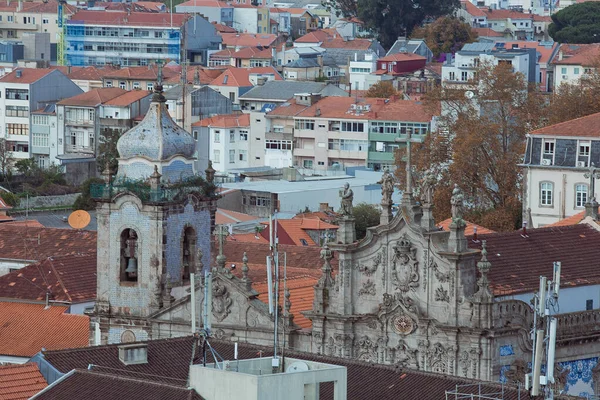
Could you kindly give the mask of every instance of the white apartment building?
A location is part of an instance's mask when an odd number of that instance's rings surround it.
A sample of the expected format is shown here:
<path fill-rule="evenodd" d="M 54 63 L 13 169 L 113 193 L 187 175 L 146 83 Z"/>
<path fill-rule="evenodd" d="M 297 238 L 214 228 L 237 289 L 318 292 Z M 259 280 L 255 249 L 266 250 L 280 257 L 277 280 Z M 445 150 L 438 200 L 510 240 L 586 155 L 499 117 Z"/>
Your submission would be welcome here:
<path fill-rule="evenodd" d="M 554 56 L 551 63 L 553 67 L 554 85 L 554 90 L 557 90 L 562 83 L 574 84 L 578 83 L 582 77 L 591 72 L 595 65 L 599 54 L 600 56 L 600 44 L 560 44 L 557 51 Z"/>
<path fill-rule="evenodd" d="M 78 94 L 82 92 L 80 88 L 59 71 L 54 69 L 19 68 L 0 78 L 0 120 L 0 137 L 7 140 L 14 160 L 31 158 L 30 113 L 43 108 L 47 105 Z"/>
<path fill-rule="evenodd" d="M 374 53 L 367 53 L 365 56 L 363 61 L 358 61 L 357 55 L 349 64 L 349 81 L 353 90 L 367 90 L 374 84 L 379 81 L 379 77 L 373 75 L 377 69 L 377 55 Z"/>
<path fill-rule="evenodd" d="M 595 188 L 595 193 L 590 192 L 590 179 L 583 176 L 590 171 L 590 166 L 600 166 L 600 113 L 584 117 L 539 129 L 531 132 L 527 138 L 527 145 L 523 166 L 523 171 L 526 195 L 523 204 L 524 210 L 530 209 L 534 227 L 541 227 L 579 213 L 585 209 L 585 204 L 592 196 L 598 199 L 598 187 Z"/>
<path fill-rule="evenodd" d="M 36 161 L 40 168 L 46 168 L 53 164 L 59 164 L 57 157 L 63 154 L 62 138 L 58 140 L 58 120 L 55 110 L 56 106 L 52 103 L 43 109 L 31 112 L 31 132 L 32 138 L 31 155 Z"/>

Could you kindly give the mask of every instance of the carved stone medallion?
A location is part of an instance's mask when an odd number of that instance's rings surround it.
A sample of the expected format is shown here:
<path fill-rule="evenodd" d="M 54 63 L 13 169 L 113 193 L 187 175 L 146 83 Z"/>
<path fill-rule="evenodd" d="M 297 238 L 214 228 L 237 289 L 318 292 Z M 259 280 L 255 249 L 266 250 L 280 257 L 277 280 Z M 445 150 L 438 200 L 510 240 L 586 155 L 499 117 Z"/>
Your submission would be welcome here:
<path fill-rule="evenodd" d="M 394 331 L 402 335 L 407 335 L 413 332 L 415 328 L 415 324 L 413 320 L 408 316 L 404 314 L 396 315 L 392 320 L 392 324 Z"/>
<path fill-rule="evenodd" d="M 419 280 L 418 261 L 416 257 L 416 250 L 413 246 L 405 234 L 394 246 L 394 252 L 392 264 L 391 279 L 396 289 L 404 293 L 413 290 L 419 286 Z"/>
<path fill-rule="evenodd" d="M 232 301 L 230 297 L 226 286 L 217 279 L 213 283 L 213 289 L 212 312 L 216 319 L 220 322 L 224 320 L 229 314 Z"/>
<path fill-rule="evenodd" d="M 122 332 L 121 337 L 121 343 L 131 343 L 136 341 L 136 337 L 134 332 L 130 330 L 126 330 Z"/>

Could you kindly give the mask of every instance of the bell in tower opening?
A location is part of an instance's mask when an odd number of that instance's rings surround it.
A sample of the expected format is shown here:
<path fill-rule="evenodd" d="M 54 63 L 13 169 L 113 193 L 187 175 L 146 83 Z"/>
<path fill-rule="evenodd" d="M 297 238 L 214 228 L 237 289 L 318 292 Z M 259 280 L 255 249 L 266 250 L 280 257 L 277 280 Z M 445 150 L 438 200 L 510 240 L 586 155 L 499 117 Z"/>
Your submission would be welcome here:
<path fill-rule="evenodd" d="M 137 282 L 138 271 L 136 254 L 137 240 L 137 233 L 132 229 L 125 229 L 121 235 L 121 282 Z"/>

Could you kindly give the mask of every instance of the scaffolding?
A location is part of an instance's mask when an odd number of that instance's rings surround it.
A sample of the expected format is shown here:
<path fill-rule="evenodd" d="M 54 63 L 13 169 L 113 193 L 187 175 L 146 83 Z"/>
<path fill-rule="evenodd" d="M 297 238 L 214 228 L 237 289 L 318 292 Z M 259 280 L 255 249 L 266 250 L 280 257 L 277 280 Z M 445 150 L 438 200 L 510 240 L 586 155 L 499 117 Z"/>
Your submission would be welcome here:
<path fill-rule="evenodd" d="M 470 384 L 456 385 L 454 389 L 445 391 L 446 399 L 447 400 L 503 400 L 505 393 L 505 386 L 501 383 L 498 388 L 497 386 L 491 387 L 490 383 L 479 383 L 477 384 Z M 521 385 L 515 388 L 509 388 L 517 391 L 517 398 L 521 399 Z M 523 392 L 524 396 L 527 392 Z"/>

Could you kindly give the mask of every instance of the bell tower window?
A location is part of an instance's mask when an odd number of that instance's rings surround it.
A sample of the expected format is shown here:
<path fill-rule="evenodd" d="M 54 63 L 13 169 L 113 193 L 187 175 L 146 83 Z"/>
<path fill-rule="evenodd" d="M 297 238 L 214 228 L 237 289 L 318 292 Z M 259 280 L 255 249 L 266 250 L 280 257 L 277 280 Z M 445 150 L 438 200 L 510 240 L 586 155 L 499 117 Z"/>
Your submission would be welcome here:
<path fill-rule="evenodd" d="M 138 255 L 137 251 L 138 247 L 137 245 L 138 237 L 136 232 L 132 229 L 127 228 L 121 233 L 120 280 L 122 282 L 138 282 Z"/>
<path fill-rule="evenodd" d="M 185 282 L 189 281 L 190 277 L 190 273 L 194 267 L 192 264 L 193 262 L 193 254 L 195 254 L 196 238 L 196 234 L 195 230 L 191 227 L 186 227 L 183 233 L 182 244 L 182 280 Z"/>

